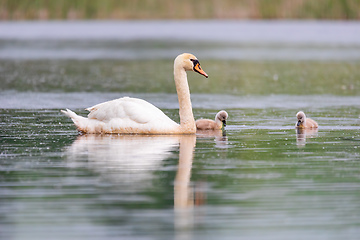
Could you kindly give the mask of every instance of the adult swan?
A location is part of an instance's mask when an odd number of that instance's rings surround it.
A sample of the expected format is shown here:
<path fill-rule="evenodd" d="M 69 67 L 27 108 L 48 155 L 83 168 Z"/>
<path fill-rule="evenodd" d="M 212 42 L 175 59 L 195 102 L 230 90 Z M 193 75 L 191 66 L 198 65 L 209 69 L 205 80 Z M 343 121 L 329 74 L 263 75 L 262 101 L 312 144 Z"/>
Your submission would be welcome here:
<path fill-rule="evenodd" d="M 179 105 L 180 125 L 175 122 L 168 117 L 159 109 L 153 105 L 141 99 L 125 97 L 102 103 L 86 109 L 90 112 L 87 118 L 80 116 L 68 109 L 66 111 L 61 110 L 64 114 L 70 117 L 81 133 L 113 133 L 136 134 L 191 134 L 196 133 L 196 127 L 191 105 L 190 94 L 186 71 L 194 71 L 206 77 L 209 77 L 201 68 L 198 60 L 194 55 L 187 53 L 183 53 L 176 57 L 174 64 L 174 78 L 178 97 Z"/>

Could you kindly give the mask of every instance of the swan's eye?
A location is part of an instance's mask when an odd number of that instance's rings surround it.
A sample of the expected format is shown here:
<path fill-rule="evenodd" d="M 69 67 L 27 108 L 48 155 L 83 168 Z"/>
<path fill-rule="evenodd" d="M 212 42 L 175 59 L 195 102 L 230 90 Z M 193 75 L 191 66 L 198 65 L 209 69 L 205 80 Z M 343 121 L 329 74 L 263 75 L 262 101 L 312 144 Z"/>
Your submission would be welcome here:
<path fill-rule="evenodd" d="M 198 65 L 199 64 L 200 65 L 199 61 L 196 59 L 190 59 L 190 61 L 192 61 L 194 66 Z"/>
<path fill-rule="evenodd" d="M 190 59 L 193 63 L 193 65 L 194 71 L 198 71 L 198 69 L 201 70 L 200 64 L 198 60 L 196 59 Z"/>

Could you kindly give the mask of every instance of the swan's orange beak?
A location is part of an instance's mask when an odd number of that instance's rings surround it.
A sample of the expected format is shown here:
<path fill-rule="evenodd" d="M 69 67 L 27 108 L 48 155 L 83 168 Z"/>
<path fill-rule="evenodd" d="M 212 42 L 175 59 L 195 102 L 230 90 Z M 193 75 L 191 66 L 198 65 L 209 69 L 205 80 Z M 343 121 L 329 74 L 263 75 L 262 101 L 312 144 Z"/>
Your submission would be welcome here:
<path fill-rule="evenodd" d="M 196 62 L 195 60 L 193 69 L 196 73 L 197 72 L 202 75 L 206 77 L 207 79 L 208 77 L 208 76 L 202 69 L 199 62 L 197 60 Z"/>

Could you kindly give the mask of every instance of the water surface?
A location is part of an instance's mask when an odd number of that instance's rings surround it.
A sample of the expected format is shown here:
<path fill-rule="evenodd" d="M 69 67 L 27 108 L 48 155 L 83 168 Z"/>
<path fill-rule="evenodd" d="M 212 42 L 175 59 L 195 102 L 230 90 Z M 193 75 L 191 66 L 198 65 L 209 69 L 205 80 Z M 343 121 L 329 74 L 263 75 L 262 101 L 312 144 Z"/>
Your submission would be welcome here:
<path fill-rule="evenodd" d="M 317 132 L 296 133 L 294 127 L 294 109 L 263 108 L 257 109 L 248 108 L 228 109 L 230 117 L 226 132 L 200 133 L 195 136 L 137 136 L 101 135 L 79 136 L 71 122 L 60 114 L 57 109 L 10 109 L 1 111 L 1 188 L 2 236 L 8 239 L 39 239 L 43 238 L 62 239 L 114 239 L 120 237 L 154 239 L 181 238 L 185 236 L 191 239 L 205 238 L 254 239 L 285 238 L 302 239 L 337 239 L 341 237 L 356 239 L 359 233 L 359 187 L 360 109 L 352 107 L 339 108 L 336 114 L 328 114 L 330 107 L 308 113 L 321 124 Z M 196 117 L 212 116 L 217 111 L 194 109 Z M 176 119 L 177 109 L 164 109 L 167 114 Z"/>

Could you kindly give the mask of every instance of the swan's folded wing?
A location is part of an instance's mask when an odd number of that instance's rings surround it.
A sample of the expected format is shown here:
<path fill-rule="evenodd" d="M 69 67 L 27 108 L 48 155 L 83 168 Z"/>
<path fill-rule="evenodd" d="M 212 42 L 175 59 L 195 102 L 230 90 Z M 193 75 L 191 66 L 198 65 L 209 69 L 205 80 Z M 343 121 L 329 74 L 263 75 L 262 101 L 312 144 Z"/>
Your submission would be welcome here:
<path fill-rule="evenodd" d="M 143 123 L 156 122 L 160 123 L 168 120 L 173 121 L 165 115 L 162 111 L 153 105 L 143 100 L 133 98 L 132 101 L 128 101 L 123 105 L 127 116 L 132 120 L 138 123 Z"/>
<path fill-rule="evenodd" d="M 92 107 L 85 109 L 91 112 L 88 114 L 88 118 L 106 122 L 114 118 L 126 118 L 126 114 L 123 105 L 124 100 L 123 102 L 123 98 L 118 99 L 98 104 Z"/>
<path fill-rule="evenodd" d="M 153 105 L 143 100 L 135 98 L 124 97 L 119 99 L 114 100 L 99 104 L 87 109 L 90 111 L 88 118 L 92 119 L 96 119 L 102 121 L 107 122 L 114 119 L 127 119 L 131 120 L 135 122 L 144 124 L 153 121 L 161 121 L 168 120 L 172 121 L 159 109 Z"/>

